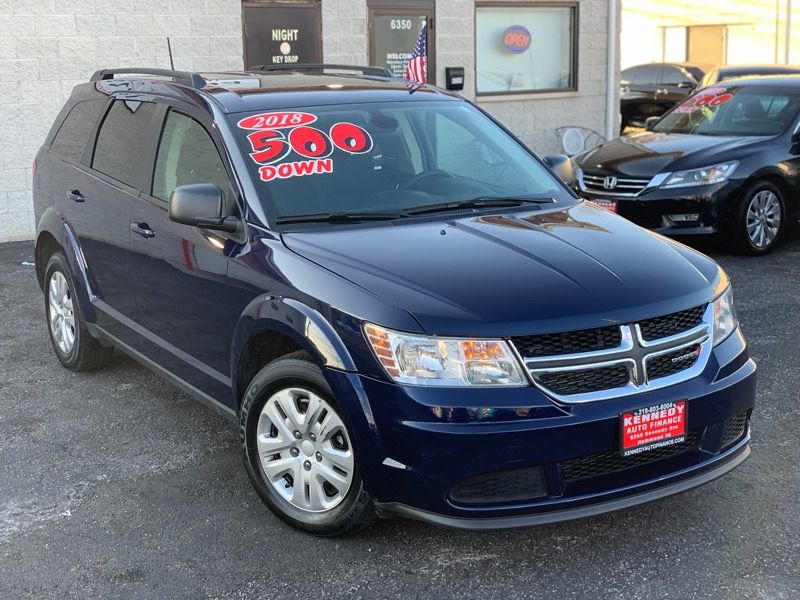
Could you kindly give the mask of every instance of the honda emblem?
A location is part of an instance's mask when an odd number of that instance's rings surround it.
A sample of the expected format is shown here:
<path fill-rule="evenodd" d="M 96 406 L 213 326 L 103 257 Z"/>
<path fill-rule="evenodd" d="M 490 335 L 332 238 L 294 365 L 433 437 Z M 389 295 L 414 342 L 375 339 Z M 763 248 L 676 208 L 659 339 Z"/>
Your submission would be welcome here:
<path fill-rule="evenodd" d="M 616 188 L 618 181 L 617 177 L 611 176 L 606 176 L 603 182 L 603 186 L 605 190 L 612 190 Z"/>

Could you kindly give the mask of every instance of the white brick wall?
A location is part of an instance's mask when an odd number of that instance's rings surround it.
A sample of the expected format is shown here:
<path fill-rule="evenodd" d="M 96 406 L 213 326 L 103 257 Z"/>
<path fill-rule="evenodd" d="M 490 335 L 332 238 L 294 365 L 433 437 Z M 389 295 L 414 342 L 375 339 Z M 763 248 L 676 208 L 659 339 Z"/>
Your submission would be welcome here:
<path fill-rule="evenodd" d="M 365 65 L 369 63 L 368 54 L 367 19 L 367 9 L 366 0 L 323 0 L 322 8 L 323 52 L 325 62 L 333 64 L 348 64 Z"/>
<path fill-rule="evenodd" d="M 171 36 L 176 69 L 242 69 L 241 0 L 0 0 L 0 242 L 32 238 L 34 229 L 30 187 L 32 159 L 61 107 L 76 83 L 87 80 L 99 68 L 123 66 L 169 66 L 165 36 Z"/>

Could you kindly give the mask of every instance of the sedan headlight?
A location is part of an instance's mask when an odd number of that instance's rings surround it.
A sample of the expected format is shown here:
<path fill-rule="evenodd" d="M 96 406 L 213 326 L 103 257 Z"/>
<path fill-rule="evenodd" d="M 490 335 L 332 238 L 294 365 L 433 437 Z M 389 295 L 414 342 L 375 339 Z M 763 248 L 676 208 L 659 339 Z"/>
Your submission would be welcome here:
<path fill-rule="evenodd" d="M 728 338 L 738 325 L 738 321 L 736 315 L 733 302 L 732 289 L 729 285 L 725 290 L 713 303 L 714 315 L 713 344 L 716 345 Z"/>
<path fill-rule="evenodd" d="M 526 386 L 527 382 L 507 342 L 503 340 L 446 338 L 430 337 L 397 332 L 367 323 L 364 327 L 366 337 L 378 360 L 391 378 L 398 383 L 431 386 Z"/>
<path fill-rule="evenodd" d="M 732 161 L 707 167 L 684 171 L 673 172 L 660 187 L 664 188 L 672 188 L 702 186 L 724 182 L 730 177 L 738 165 L 738 161 Z"/>

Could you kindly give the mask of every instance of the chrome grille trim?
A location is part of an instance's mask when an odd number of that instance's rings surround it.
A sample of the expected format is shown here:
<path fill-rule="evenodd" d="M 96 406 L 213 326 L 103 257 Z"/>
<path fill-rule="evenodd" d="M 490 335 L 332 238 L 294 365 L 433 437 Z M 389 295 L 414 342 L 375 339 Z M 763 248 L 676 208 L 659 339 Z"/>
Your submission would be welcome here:
<path fill-rule="evenodd" d="M 713 304 L 709 303 L 705 310 L 702 323 L 691 329 L 672 336 L 648 341 L 644 340 L 638 323 L 620 325 L 621 343 L 617 348 L 545 357 L 527 357 L 520 355 L 514 343 L 510 342 L 515 353 L 525 366 L 532 383 L 549 396 L 566 404 L 577 404 L 628 396 L 674 385 L 698 376 L 704 369 L 711 354 L 713 343 Z M 621 364 L 628 368 L 630 375 L 628 383 L 623 387 L 565 395 L 557 393 L 547 387 L 541 380 L 543 374 L 565 372 L 607 367 Z M 693 364 L 680 372 L 651 380 L 647 374 L 647 361 L 653 358 L 693 346 L 700 346 L 700 354 Z"/>
<path fill-rule="evenodd" d="M 612 190 L 605 190 L 604 185 L 605 175 L 594 175 L 587 173 L 582 173 L 581 180 L 581 188 L 585 191 L 611 196 L 635 197 L 650 186 L 651 179 L 629 178 L 618 177 L 616 187 Z"/>

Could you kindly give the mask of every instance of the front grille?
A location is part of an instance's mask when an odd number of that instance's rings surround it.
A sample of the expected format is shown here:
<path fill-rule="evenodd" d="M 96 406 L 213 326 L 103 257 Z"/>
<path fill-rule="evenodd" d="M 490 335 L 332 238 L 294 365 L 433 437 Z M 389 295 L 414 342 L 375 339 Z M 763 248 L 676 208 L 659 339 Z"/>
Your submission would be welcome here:
<path fill-rule="evenodd" d="M 606 194 L 610 194 L 626 196 L 632 196 L 636 195 L 645 189 L 649 183 L 650 179 L 632 178 L 624 178 L 620 177 L 616 179 L 616 185 L 611 189 L 607 189 L 605 186 L 606 175 L 595 175 L 584 173 L 583 178 L 586 189 L 602 192 Z"/>
<path fill-rule="evenodd" d="M 643 339 L 650 341 L 656 339 L 668 337 L 687 331 L 701 324 L 706 306 L 701 305 L 693 308 L 663 316 L 641 321 L 639 324 Z"/>
<path fill-rule="evenodd" d="M 700 438 L 700 431 L 689 432 L 684 442 L 651 450 L 627 457 L 622 457 L 618 451 L 610 451 L 599 453 L 560 463 L 562 477 L 565 482 L 573 482 L 618 472 L 652 463 L 690 451 L 696 447 Z"/>
<path fill-rule="evenodd" d="M 542 384 L 554 392 L 561 395 L 569 395 L 606 390 L 623 387 L 630 381 L 630 372 L 627 366 L 623 364 L 618 364 L 609 366 L 596 368 L 566 371 L 555 371 L 542 374 L 539 379 Z"/>
<path fill-rule="evenodd" d="M 723 429 L 720 447 L 723 449 L 738 441 L 744 434 L 747 420 L 747 413 L 746 411 L 726 420 Z"/>
<path fill-rule="evenodd" d="M 478 504 L 520 501 L 543 497 L 547 495 L 546 485 L 543 468 L 537 466 L 496 472 L 475 476 L 461 481 L 452 488 L 449 495 L 453 501 L 465 504 Z"/>
<path fill-rule="evenodd" d="M 523 360 L 534 382 L 542 389 L 565 402 L 579 403 L 638 393 L 646 384 L 651 389 L 672 385 L 681 377 L 688 379 L 699 374 L 707 359 L 710 348 L 711 323 L 705 323 L 706 305 L 700 305 L 689 309 L 637 322 L 582 330 L 514 337 L 509 339 Z"/>
<path fill-rule="evenodd" d="M 568 332 L 526 336 L 512 338 L 513 343 L 521 355 L 527 357 L 536 357 L 571 354 L 616 348 L 621 344 L 621 333 L 618 325 L 600 328 Z"/>
<path fill-rule="evenodd" d="M 657 356 L 648 360 L 646 365 L 647 378 L 651 380 L 675 374 L 689 368 L 695 364 L 700 356 L 701 348 L 698 344 L 688 348 L 684 348 Z"/>

